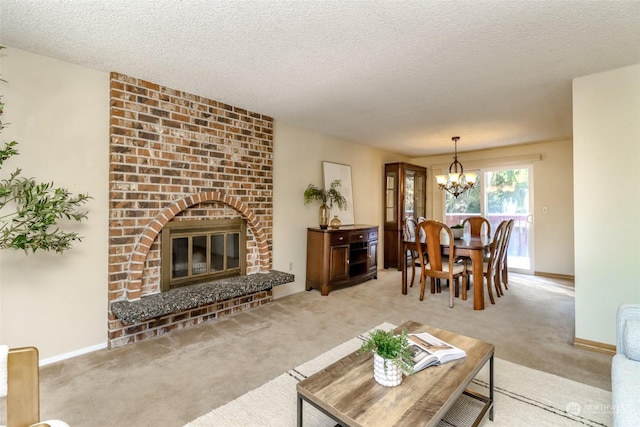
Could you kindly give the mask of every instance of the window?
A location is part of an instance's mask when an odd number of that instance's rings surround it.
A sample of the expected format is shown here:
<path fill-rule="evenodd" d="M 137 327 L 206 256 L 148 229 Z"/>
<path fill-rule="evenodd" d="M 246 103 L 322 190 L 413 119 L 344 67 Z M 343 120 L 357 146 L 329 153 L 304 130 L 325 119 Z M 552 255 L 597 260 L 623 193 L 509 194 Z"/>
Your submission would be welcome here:
<path fill-rule="evenodd" d="M 462 223 L 465 218 L 476 215 L 480 215 L 488 219 L 491 225 L 492 235 L 502 220 L 514 219 L 514 226 L 510 241 L 508 256 L 509 267 L 522 272 L 533 272 L 533 266 L 531 245 L 532 225 L 531 214 L 533 203 L 531 198 L 532 190 L 532 166 L 522 166 L 510 169 L 488 169 L 479 170 L 477 181 L 473 188 L 460 195 L 456 198 L 447 192 L 445 198 L 445 223 L 450 226 Z"/>

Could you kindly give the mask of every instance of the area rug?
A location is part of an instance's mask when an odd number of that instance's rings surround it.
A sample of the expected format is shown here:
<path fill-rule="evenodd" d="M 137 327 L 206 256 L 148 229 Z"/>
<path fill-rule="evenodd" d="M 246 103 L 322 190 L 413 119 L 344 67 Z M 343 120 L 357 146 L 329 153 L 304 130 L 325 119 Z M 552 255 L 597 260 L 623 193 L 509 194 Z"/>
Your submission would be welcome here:
<path fill-rule="evenodd" d="M 495 398 L 494 421 L 485 419 L 483 426 L 509 427 L 520 426 L 612 426 L 611 403 L 611 392 L 495 358 L 494 364 Z M 365 333 L 344 343 L 304 364 L 297 367 L 232 401 L 189 423 L 185 427 L 279 427 L 296 425 L 296 384 L 302 380 L 359 348 L 369 333 Z M 470 425 L 469 421 L 475 410 L 475 401 L 462 396 L 440 423 L 441 427 Z M 303 425 L 311 427 L 334 427 L 336 423 L 313 407 L 305 402 Z M 488 395 L 488 364 L 480 372 L 469 388 Z M 373 329 L 394 329 L 394 325 L 384 323 Z"/>

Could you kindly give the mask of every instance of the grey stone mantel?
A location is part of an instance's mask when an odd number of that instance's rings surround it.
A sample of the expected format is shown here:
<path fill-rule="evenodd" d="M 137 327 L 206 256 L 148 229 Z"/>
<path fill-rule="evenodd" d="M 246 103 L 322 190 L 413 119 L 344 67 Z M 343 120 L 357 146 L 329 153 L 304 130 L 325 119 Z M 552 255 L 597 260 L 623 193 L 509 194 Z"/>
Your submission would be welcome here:
<path fill-rule="evenodd" d="M 191 309 L 199 306 L 271 289 L 275 286 L 293 282 L 295 275 L 274 270 L 271 271 L 222 279 L 210 282 L 173 289 L 167 292 L 146 296 L 134 301 L 115 301 L 111 303 L 111 312 L 124 323 L 130 323 L 139 322 Z"/>

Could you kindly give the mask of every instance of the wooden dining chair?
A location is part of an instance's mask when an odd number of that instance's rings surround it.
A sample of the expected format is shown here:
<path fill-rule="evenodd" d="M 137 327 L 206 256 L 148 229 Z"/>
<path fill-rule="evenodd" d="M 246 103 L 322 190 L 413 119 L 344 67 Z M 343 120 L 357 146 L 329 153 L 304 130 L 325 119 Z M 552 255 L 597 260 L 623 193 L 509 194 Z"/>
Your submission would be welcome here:
<path fill-rule="evenodd" d="M 39 378 L 39 359 L 37 347 L 23 347 L 19 348 L 9 349 L 7 356 L 7 383 L 6 406 L 7 427 L 69 427 L 67 423 L 59 420 L 52 420 L 40 421 Z"/>
<path fill-rule="evenodd" d="M 502 293 L 503 294 L 501 285 L 504 285 L 504 289 L 508 289 L 508 250 L 510 242 L 511 234 L 514 224 L 514 219 L 510 219 L 507 223 L 507 229 L 503 240 L 502 251 L 500 255 L 499 263 L 498 267 L 499 273 L 497 277 L 499 281 L 499 286 Z"/>
<path fill-rule="evenodd" d="M 474 287 L 476 280 L 486 280 L 487 286 L 486 286 L 491 303 L 495 304 L 492 288 L 495 288 L 497 296 L 500 297 L 502 293 L 499 287 L 499 275 L 501 274 L 500 265 L 500 256 L 504 238 L 506 235 L 508 221 L 502 221 L 495 231 L 495 233 L 489 249 L 489 255 L 483 260 L 483 278 L 479 278 L 473 277 Z"/>
<path fill-rule="evenodd" d="M 465 225 L 469 223 L 470 237 L 480 237 L 482 234 L 486 234 L 487 237 L 491 237 L 491 226 L 490 222 L 486 218 L 479 216 L 475 216 L 471 217 L 468 217 L 463 220 L 463 226 L 467 226 Z M 483 226 L 487 232 L 483 233 Z"/>
<path fill-rule="evenodd" d="M 454 301 L 454 292 L 457 296 L 459 292 L 459 279 L 462 278 L 462 284 L 463 300 L 466 300 L 467 277 L 466 268 L 466 263 L 460 263 L 456 262 L 454 238 L 450 228 L 445 224 L 436 220 L 426 220 L 418 224 L 418 231 L 423 230 L 425 235 L 425 243 L 417 239 L 418 254 L 421 265 L 421 282 L 420 301 L 424 300 L 427 276 L 430 280 L 431 288 L 431 293 L 436 293 L 436 280 L 444 279 L 448 281 L 449 287 L 449 307 L 452 308 Z M 443 249 L 441 245 L 441 233 L 448 235 L 448 241 L 447 245 L 449 256 L 447 257 L 443 256 Z"/>
<path fill-rule="evenodd" d="M 409 216 L 405 218 L 404 224 L 404 228 L 403 232 L 405 241 L 415 241 L 416 237 L 416 232 L 418 225 L 418 223 L 415 218 Z M 409 249 L 405 255 L 410 259 L 410 263 L 412 270 L 412 274 L 411 278 L 410 287 L 412 287 L 414 282 L 416 266 L 420 266 L 419 262 L 420 262 L 417 251 Z"/>

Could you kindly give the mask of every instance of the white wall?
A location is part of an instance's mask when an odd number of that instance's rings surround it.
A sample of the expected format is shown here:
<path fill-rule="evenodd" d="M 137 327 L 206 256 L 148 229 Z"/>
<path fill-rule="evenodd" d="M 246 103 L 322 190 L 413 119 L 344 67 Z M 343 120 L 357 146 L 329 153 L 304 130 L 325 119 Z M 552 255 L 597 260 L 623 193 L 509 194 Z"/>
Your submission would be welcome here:
<path fill-rule="evenodd" d="M 85 207 L 88 212 L 88 221 L 71 224 L 68 230 L 76 231 L 85 238 L 64 254 L 38 252 L 30 255 L 7 250 L 0 251 L 0 342 L 12 346 L 36 345 L 39 349 L 41 358 L 47 358 L 105 344 L 107 331 L 108 177 L 109 75 L 15 49 L 8 48 L 1 51 L 2 76 L 8 83 L 0 83 L 5 108 L 2 120 L 9 125 L 0 135 L 1 142 L 17 141 L 20 154 L 5 162 L 1 172 L 3 178 L 20 166 L 24 176 L 31 176 L 42 182 L 53 181 L 56 186 L 68 188 L 72 193 L 89 193 L 93 198 Z"/>
<path fill-rule="evenodd" d="M 573 218 L 574 211 L 573 194 L 572 141 L 566 140 L 518 145 L 496 149 L 468 152 L 458 152 L 459 159 L 466 170 L 499 166 L 512 167 L 528 164 L 533 164 L 533 198 L 535 207 L 533 214 L 533 254 L 534 270 L 541 273 L 574 276 Z M 414 159 L 414 163 L 428 167 L 428 211 L 427 216 L 441 220 L 443 216 L 444 193 L 438 189 L 434 176 L 447 169 L 452 160 L 452 154 Z M 548 207 L 548 212 L 545 216 L 541 211 L 542 206 Z"/>
<path fill-rule="evenodd" d="M 575 79 L 573 85 L 574 169 L 575 192 L 576 326 L 576 338 L 615 345 L 615 316 L 618 305 L 627 302 L 640 303 L 640 211 L 640 110 L 640 64 Z"/>
<path fill-rule="evenodd" d="M 306 233 L 308 227 L 317 227 L 319 203 L 304 205 L 303 192 L 310 183 L 323 187 L 322 161 L 326 161 L 350 165 L 352 172 L 353 203 L 355 223 L 378 225 L 381 239 L 383 222 L 382 197 L 382 187 L 384 168 L 384 163 L 408 160 L 406 158 L 368 147 L 318 134 L 291 126 L 276 120 L 274 128 L 274 243 L 273 266 L 275 270 L 289 271 L 295 275 L 295 283 L 274 287 L 274 296 L 279 297 L 304 290 L 306 277 Z M 379 253 L 379 265 L 382 265 L 382 256 L 383 252 L 381 243 Z"/>

